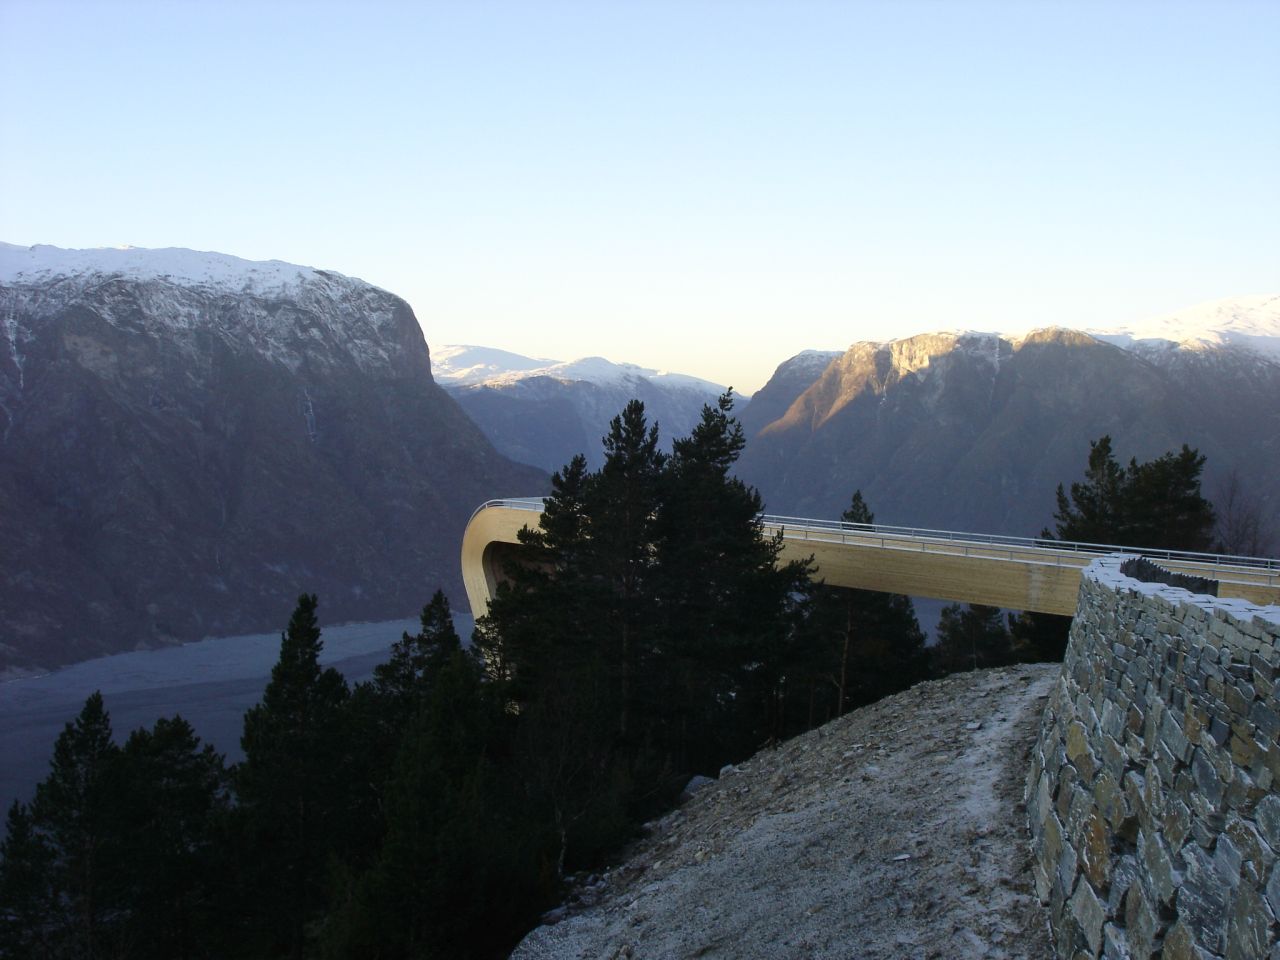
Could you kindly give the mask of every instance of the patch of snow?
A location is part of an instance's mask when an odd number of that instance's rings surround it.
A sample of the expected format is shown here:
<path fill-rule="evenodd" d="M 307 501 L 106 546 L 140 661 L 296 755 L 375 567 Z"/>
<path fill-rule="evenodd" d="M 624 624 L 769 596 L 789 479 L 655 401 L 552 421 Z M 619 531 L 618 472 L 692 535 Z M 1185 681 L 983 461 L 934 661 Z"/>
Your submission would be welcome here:
<path fill-rule="evenodd" d="M 1172 344 L 1184 349 L 1201 350 L 1225 347 L 1245 348 L 1280 361 L 1280 295 L 1255 295 L 1230 298 L 1198 305 L 1167 315 L 1115 326 L 1086 328 L 1084 332 L 1125 349 L 1143 348 L 1147 350 L 1166 349 Z"/>
<path fill-rule="evenodd" d="M 66 249 L 44 244 L 28 247 L 0 242 L 0 283 L 32 283 L 85 274 L 101 274 L 141 280 L 166 280 L 175 284 L 203 289 L 252 294 L 278 293 L 294 289 L 306 282 L 321 279 L 321 271 L 277 260 L 252 261 L 225 254 L 178 248 L 147 249 L 127 246 L 112 248 Z"/>
<path fill-rule="evenodd" d="M 843 355 L 843 351 L 832 351 L 804 350 L 779 365 L 779 370 L 789 370 L 809 372 L 821 372 L 834 360 Z"/>
<path fill-rule="evenodd" d="M 197 332 L 211 330 L 226 342 L 253 349 L 296 372 L 307 355 L 322 365 L 350 358 L 366 369 L 381 367 L 414 345 L 404 335 L 407 320 L 402 300 L 363 281 L 332 272 L 276 261 L 251 261 L 228 255 L 175 248 L 157 249 L 132 248 L 71 250 L 45 245 L 23 247 L 0 242 L 0 283 L 12 288 L 9 307 L 21 316 L 47 318 L 68 304 L 85 300 L 111 325 L 165 337 L 184 350 L 198 352 Z M 277 310 L 273 304 L 285 300 L 297 309 Z M 117 280 L 132 284 L 128 290 L 118 289 Z M 11 351 L 17 346 L 10 328 Z"/>
<path fill-rule="evenodd" d="M 634 380 L 644 380 L 669 389 L 695 392 L 711 396 L 723 393 L 725 386 L 693 376 L 626 363 L 617 363 L 596 355 L 565 362 L 541 360 L 486 347 L 448 345 L 433 349 L 433 372 L 437 380 L 449 386 L 485 384 L 496 386 L 505 386 L 536 377 L 544 377 L 565 382 L 585 382 L 605 387 L 623 385 Z"/>
<path fill-rule="evenodd" d="M 431 348 L 433 377 L 442 384 L 459 386 L 481 383 L 505 374 L 540 370 L 561 362 L 546 358 L 534 358 L 495 348 L 471 345 L 445 345 Z"/>

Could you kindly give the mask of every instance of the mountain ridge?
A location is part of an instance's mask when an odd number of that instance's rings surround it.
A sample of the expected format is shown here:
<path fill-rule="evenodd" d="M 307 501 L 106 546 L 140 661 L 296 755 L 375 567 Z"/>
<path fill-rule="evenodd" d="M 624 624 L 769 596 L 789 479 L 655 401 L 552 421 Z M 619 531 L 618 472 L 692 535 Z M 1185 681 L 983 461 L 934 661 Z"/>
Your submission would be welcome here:
<path fill-rule="evenodd" d="M 1048 328 L 1011 340 L 992 334 L 924 334 L 899 341 L 855 343 L 806 385 L 786 364 L 756 397 L 771 398 L 768 415 L 758 415 L 750 403 L 743 414 L 749 442 L 738 467 L 738 475 L 761 490 L 770 511 L 809 516 L 837 516 L 854 489 L 861 488 L 881 522 L 1032 536 L 1052 520 L 1054 487 L 1082 475 L 1089 441 L 1110 433 L 1120 457 L 1147 459 L 1187 442 L 1207 455 L 1206 488 L 1211 494 L 1233 468 L 1245 476 L 1262 506 L 1279 503 L 1280 431 L 1280 363 L 1237 345 L 1128 350 L 1076 330 Z"/>
<path fill-rule="evenodd" d="M 63 258 L 55 270 L 12 269 L 11 248 L 0 285 L 5 342 L 0 345 L 0 509 L 9 521 L 0 530 L 0 550 L 15 561 L 0 579 L 0 666 L 51 666 L 103 653 L 276 628 L 302 592 L 318 592 L 330 621 L 397 619 L 414 614 L 438 585 L 460 596 L 456 547 L 474 504 L 488 495 L 527 495 L 545 490 L 546 474 L 501 457 L 430 374 L 430 352 L 411 307 L 391 293 L 333 272 L 191 252 L 163 251 L 149 269 L 102 271 L 100 255 Z M 204 268 L 207 284 L 170 268 L 175 257 Z"/>

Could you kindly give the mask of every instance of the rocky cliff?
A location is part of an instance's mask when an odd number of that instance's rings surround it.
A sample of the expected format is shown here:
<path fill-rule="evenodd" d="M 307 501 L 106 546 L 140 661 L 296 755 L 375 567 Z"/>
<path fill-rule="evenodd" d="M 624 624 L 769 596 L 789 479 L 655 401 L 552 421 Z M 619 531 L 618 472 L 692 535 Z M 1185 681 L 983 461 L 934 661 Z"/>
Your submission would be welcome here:
<path fill-rule="evenodd" d="M 1234 467 L 1265 515 L 1280 506 L 1280 361 L 1236 343 L 1126 340 L 1126 348 L 1080 332 L 1049 328 L 1016 339 L 989 334 L 930 334 L 884 343 L 857 343 L 820 369 L 802 390 L 790 363 L 749 404 L 743 416 L 751 431 L 738 474 L 761 490 L 771 513 L 836 517 L 859 487 L 883 523 L 1033 536 L 1051 522 L 1056 484 L 1081 477 L 1091 440 L 1110 433 L 1119 457 L 1147 459 L 1187 442 L 1208 456 L 1204 489 L 1212 498 L 1226 474 Z M 756 411 L 757 402 L 776 393 L 794 396 L 784 410 Z"/>
<path fill-rule="evenodd" d="M 439 585 L 459 596 L 456 546 L 470 511 L 486 496 L 539 493 L 546 476 L 501 457 L 432 378 L 427 344 L 408 304 L 388 292 L 336 273 L 183 250 L 63 250 L 0 247 L 0 542 L 0 667 L 54 665 L 122 649 L 281 626 L 301 591 L 318 592 L 327 622 L 411 616 Z"/>

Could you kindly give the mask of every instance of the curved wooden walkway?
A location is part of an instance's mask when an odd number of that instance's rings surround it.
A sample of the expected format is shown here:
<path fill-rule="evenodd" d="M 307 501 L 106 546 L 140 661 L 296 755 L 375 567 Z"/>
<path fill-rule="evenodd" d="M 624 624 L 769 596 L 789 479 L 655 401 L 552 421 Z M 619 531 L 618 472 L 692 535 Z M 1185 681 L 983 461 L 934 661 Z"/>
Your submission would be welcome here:
<path fill-rule="evenodd" d="M 1258 605 L 1280 604 L 1280 561 L 1051 541 L 765 515 L 766 534 L 783 533 L 782 560 L 814 557 L 818 576 L 832 585 L 1071 616 L 1075 609 L 1081 569 L 1098 556 L 1116 553 L 1141 554 L 1172 570 L 1219 581 L 1219 596 L 1239 598 Z M 487 501 L 473 515 L 464 534 L 461 555 L 464 583 L 473 615 L 482 617 L 503 576 L 504 565 L 518 559 L 521 549 L 516 535 L 523 526 L 536 527 L 543 506 L 541 499 L 507 499 Z"/>

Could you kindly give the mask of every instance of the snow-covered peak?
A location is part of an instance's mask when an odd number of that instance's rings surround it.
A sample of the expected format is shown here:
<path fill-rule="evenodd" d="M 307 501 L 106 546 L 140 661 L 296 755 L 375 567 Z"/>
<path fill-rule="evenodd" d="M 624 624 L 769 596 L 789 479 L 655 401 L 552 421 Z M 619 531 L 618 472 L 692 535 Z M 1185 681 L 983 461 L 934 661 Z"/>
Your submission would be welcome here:
<path fill-rule="evenodd" d="M 368 371 L 403 359 L 407 369 L 426 365 L 420 330 L 403 300 L 363 281 L 336 273 L 278 261 L 252 261 L 224 254 L 177 248 L 151 249 L 129 248 L 64 249 L 47 245 L 24 247 L 0 242 L 0 285 L 5 285 L 7 314 L 26 312 L 32 322 L 49 322 L 66 304 L 81 303 L 109 325 L 166 340 L 188 355 L 202 351 L 202 333 L 211 332 L 230 345 L 253 350 L 296 371 L 307 357 L 317 364 L 355 363 Z M 4 330 L 13 356 L 33 334 L 14 321 Z"/>
<path fill-rule="evenodd" d="M 539 370 L 561 362 L 545 358 L 534 358 L 495 348 L 471 345 L 446 345 L 432 347 L 432 365 L 433 375 L 437 382 L 448 385 L 461 386 L 481 383 L 506 374 Z"/>
<path fill-rule="evenodd" d="M 1280 295 L 1258 295 L 1231 298 L 1202 304 L 1166 315 L 1132 323 L 1086 329 L 1091 336 L 1124 348 L 1148 352 L 1176 344 L 1184 349 L 1200 350 L 1223 347 L 1247 348 L 1274 360 L 1280 360 Z"/>
<path fill-rule="evenodd" d="M 824 351 L 808 349 L 802 351 L 784 362 L 779 368 L 797 372 L 808 372 L 821 373 L 836 358 L 842 356 L 843 351 Z"/>
<path fill-rule="evenodd" d="M 0 283 L 44 283 L 58 278 L 91 275 L 116 276 L 145 281 L 162 280 L 202 290 L 261 295 L 291 291 L 309 281 L 319 279 L 322 274 L 312 268 L 278 261 L 251 261 L 225 254 L 178 248 L 149 249 L 136 247 L 68 249 L 42 244 L 29 247 L 0 242 Z"/>
<path fill-rule="evenodd" d="M 567 382 L 586 382 L 601 386 L 621 385 L 631 380 L 642 379 L 671 389 L 688 390 L 714 395 L 724 391 L 724 386 L 692 376 L 644 367 L 629 363 L 617 363 L 602 357 L 587 357 L 565 362 L 534 358 L 486 347 L 447 345 L 433 348 L 433 374 L 438 382 L 447 386 L 466 386 L 478 384 L 508 385 L 534 377 L 544 377 Z"/>

